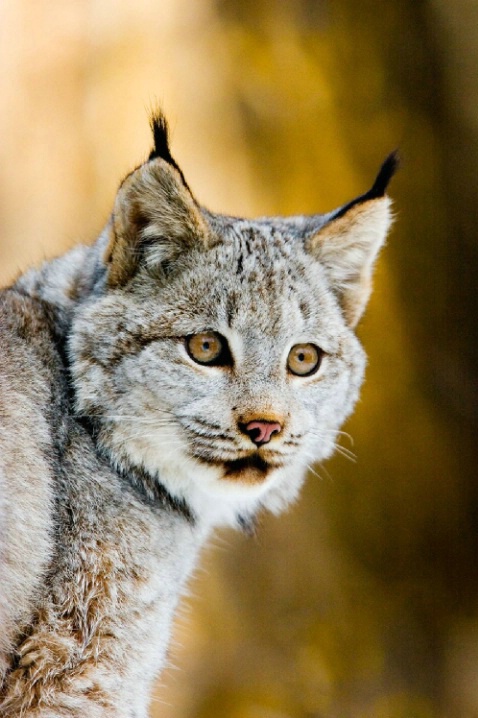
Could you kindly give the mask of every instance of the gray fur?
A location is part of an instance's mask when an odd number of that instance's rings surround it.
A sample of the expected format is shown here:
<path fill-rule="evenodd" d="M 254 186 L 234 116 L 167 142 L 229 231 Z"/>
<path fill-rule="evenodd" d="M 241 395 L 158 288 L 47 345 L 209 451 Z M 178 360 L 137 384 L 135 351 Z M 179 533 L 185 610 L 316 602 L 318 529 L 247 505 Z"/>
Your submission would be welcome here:
<path fill-rule="evenodd" d="M 338 430 L 354 406 L 363 377 L 365 356 L 353 330 L 368 297 L 372 266 L 390 223 L 389 199 L 383 196 L 364 199 L 342 215 L 245 220 L 214 214 L 198 206 L 174 163 L 152 153 L 152 159 L 129 175 L 120 188 L 111 220 L 93 247 L 81 247 L 28 273 L 0 294 L 0 712 L 2 716 L 145 718 L 151 684 L 165 663 L 171 624 L 177 604 L 203 543 L 217 525 L 247 526 L 260 510 L 281 511 L 296 497 L 309 465 L 332 455 Z M 187 354 L 184 337 L 206 331 L 219 332 L 229 343 L 233 366 L 202 366 Z M 318 373 L 303 378 L 287 372 L 287 358 L 292 345 L 312 342 L 326 352 Z M 256 418 L 280 422 L 283 430 L 258 449 L 239 427 Z"/>

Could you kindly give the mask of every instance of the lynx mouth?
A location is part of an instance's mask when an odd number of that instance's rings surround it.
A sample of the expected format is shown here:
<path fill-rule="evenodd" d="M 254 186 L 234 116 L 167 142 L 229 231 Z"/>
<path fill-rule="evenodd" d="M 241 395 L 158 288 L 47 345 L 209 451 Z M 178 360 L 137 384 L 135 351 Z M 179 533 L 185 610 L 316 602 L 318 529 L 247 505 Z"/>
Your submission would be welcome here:
<path fill-rule="evenodd" d="M 250 484 L 255 484 L 262 483 L 273 470 L 279 468 L 283 464 L 271 463 L 265 460 L 257 451 L 253 453 L 238 459 L 231 460 L 214 458 L 208 458 L 196 456 L 195 458 L 206 464 L 213 464 L 221 468 L 224 472 L 222 478 L 226 481 L 240 482 Z"/>
<path fill-rule="evenodd" d="M 223 465 L 225 469 L 224 480 L 229 481 L 240 482 L 252 484 L 264 482 L 272 470 L 282 467 L 282 464 L 268 462 L 257 452 L 246 457 L 231 461 L 224 461 Z"/>
<path fill-rule="evenodd" d="M 225 461 L 224 464 L 226 470 L 225 474 L 226 478 L 232 478 L 236 475 L 246 471 L 253 471 L 258 472 L 265 477 L 270 469 L 271 468 L 270 464 L 263 459 L 259 454 L 255 453 L 252 455 L 232 461 Z"/>
<path fill-rule="evenodd" d="M 233 460 L 206 459 L 203 457 L 194 457 L 203 463 L 214 464 L 223 469 L 223 480 L 228 481 L 239 482 L 251 484 L 262 483 L 274 469 L 280 468 L 283 464 L 275 462 L 273 463 L 264 459 L 257 451 L 247 456 Z"/>

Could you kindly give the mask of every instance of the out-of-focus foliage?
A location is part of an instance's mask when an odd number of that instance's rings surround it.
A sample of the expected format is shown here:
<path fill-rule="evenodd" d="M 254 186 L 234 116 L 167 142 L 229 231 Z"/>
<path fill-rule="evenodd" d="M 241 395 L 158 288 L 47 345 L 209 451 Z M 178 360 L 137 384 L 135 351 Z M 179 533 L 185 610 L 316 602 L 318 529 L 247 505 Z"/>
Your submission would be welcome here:
<path fill-rule="evenodd" d="M 300 502 L 287 516 L 265 519 L 256 541 L 228 533 L 206 557 L 207 570 L 195 579 L 188 620 L 182 622 L 172 660 L 182 668 L 164 675 L 152 715 L 174 718 L 467 718 L 478 716 L 477 395 L 478 244 L 476 240 L 478 141 L 478 5 L 470 0 L 397 0 L 391 4 L 372 0 L 170 0 L 33 2 L 26 0 L 5 0 L 0 6 L 0 229 L 1 277 L 6 281 L 21 267 L 95 236 L 110 209 L 117 180 L 147 154 L 149 139 L 145 110 L 159 100 L 172 120 L 174 152 L 199 199 L 213 209 L 244 215 L 325 211 L 366 190 L 385 154 L 399 144 L 404 167 L 392 186 L 398 219 L 378 268 L 374 297 L 360 331 L 370 356 L 367 383 L 355 415 L 346 428 L 354 438 L 343 437 L 342 446 L 358 455 L 354 464 L 341 455 L 312 474 Z"/>

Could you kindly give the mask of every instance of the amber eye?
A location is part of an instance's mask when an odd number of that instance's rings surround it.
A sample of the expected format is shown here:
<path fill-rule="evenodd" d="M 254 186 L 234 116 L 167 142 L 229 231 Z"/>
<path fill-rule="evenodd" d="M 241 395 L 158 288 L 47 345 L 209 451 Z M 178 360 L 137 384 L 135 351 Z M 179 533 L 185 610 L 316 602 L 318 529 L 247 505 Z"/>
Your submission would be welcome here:
<path fill-rule="evenodd" d="M 289 370 L 292 374 L 300 376 L 307 376 L 312 374 L 319 368 L 323 354 L 322 350 L 313 344 L 300 344 L 293 346 L 289 353 L 287 364 Z"/>
<path fill-rule="evenodd" d="M 204 332 L 186 337 L 186 348 L 191 358 L 199 364 L 212 365 L 225 365 L 231 362 L 229 349 L 226 340 L 218 334 L 214 332 Z"/>

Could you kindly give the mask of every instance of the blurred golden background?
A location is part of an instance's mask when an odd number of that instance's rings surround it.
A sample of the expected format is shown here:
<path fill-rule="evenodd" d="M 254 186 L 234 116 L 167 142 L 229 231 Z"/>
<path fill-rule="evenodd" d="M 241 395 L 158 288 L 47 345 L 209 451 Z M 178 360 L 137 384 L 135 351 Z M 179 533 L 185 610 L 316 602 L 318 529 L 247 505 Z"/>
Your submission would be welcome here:
<path fill-rule="evenodd" d="M 477 718 L 478 714 L 478 611 L 477 352 L 478 245 L 475 236 L 478 201 L 478 3 L 474 0 L 288 0 L 136 0 L 132 3 L 109 0 L 2 0 L 0 7 L 0 277 L 4 283 L 32 263 L 61 252 L 78 241 L 92 241 L 109 213 L 119 179 L 148 155 L 148 108 L 161 102 L 172 127 L 174 153 L 198 199 L 213 210 L 245 215 L 328 211 L 368 188 L 384 156 L 398 145 L 405 161 L 392 185 L 397 221 L 379 264 L 374 295 L 360 332 L 370 357 L 367 380 L 357 412 L 345 429 L 354 437 L 354 464 L 340 455 L 310 477 L 300 502 L 283 518 L 265 517 L 256 540 L 225 532 L 205 557 L 178 627 L 171 668 L 158 686 L 151 715 L 171 718 Z"/>

